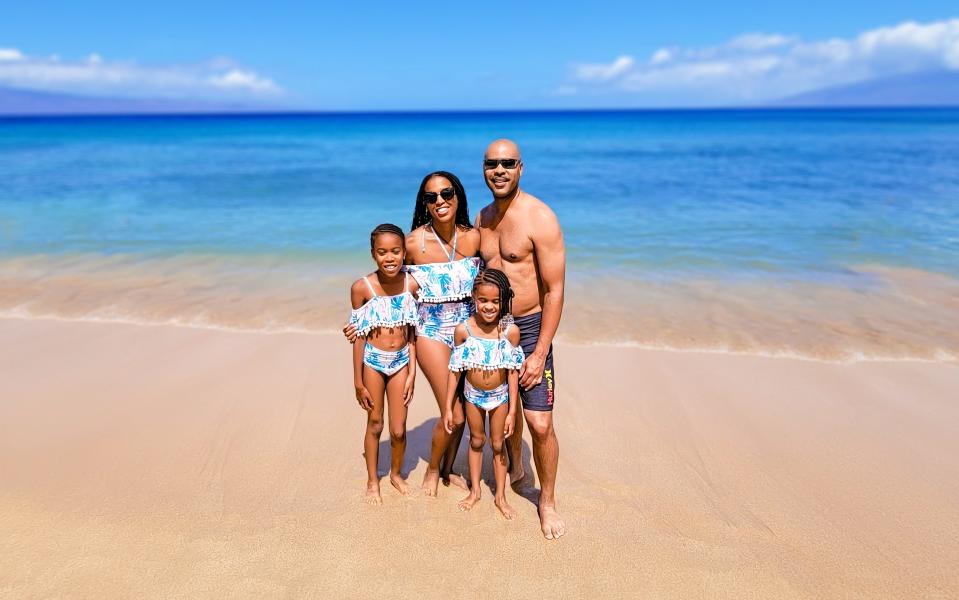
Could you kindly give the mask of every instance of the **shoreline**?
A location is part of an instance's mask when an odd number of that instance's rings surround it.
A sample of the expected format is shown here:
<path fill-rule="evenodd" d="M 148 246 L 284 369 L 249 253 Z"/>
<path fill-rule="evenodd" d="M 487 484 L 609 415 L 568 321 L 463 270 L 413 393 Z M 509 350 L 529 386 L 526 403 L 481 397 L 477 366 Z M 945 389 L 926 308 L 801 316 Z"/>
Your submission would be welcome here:
<path fill-rule="evenodd" d="M 754 351 L 725 348 L 691 347 L 685 348 L 662 345 L 645 344 L 640 342 L 600 340 L 590 341 L 563 339 L 559 337 L 553 344 L 561 347 L 627 349 L 648 352 L 734 356 L 792 360 L 825 364 L 848 365 L 866 363 L 921 363 L 959 365 L 959 357 L 943 350 L 937 352 L 939 358 L 858 355 L 848 359 L 837 359 L 818 357 L 791 351 Z M 40 316 L 9 314 L 0 314 L 0 321 L 45 321 L 67 323 L 83 323 L 158 328 L 166 327 L 228 333 L 267 335 L 341 336 L 341 332 L 335 329 L 279 328 L 275 329 L 234 327 L 203 323 L 153 322 L 119 318 Z"/>
<path fill-rule="evenodd" d="M 402 499 L 384 482 L 384 506 L 363 505 L 362 414 L 352 397 L 348 350 L 337 334 L 253 335 L 179 327 L 0 319 L 0 472 L 0 592 L 16 597 L 82 597 L 365 596 L 382 593 L 436 597 L 448 593 L 445 585 L 478 573 L 518 595 L 785 598 L 850 597 L 950 597 L 959 593 L 956 498 L 959 494 L 959 407 L 952 399 L 959 386 L 959 367 L 946 363 L 834 364 L 776 358 L 557 345 L 557 426 L 561 449 L 557 499 L 571 533 L 554 543 L 541 539 L 532 487 L 507 495 L 520 517 L 507 524 L 492 506 L 490 458 L 486 452 L 482 503 L 466 515 L 455 509 L 461 490 L 441 487 L 438 499 Z M 418 487 L 437 408 L 421 374 L 408 421 L 409 444 L 403 470 Z M 380 473 L 387 463 L 385 439 L 380 444 Z M 527 431 L 523 462 L 530 462 Z M 456 466 L 465 468 L 465 445 Z"/>

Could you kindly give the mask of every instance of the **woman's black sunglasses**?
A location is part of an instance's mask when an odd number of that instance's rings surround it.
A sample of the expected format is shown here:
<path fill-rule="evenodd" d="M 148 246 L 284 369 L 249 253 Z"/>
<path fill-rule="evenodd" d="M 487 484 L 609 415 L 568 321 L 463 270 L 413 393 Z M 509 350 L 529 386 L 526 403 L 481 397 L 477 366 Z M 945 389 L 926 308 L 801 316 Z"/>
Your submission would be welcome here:
<path fill-rule="evenodd" d="M 455 195 L 455 191 L 452 187 L 448 187 L 441 190 L 438 195 L 436 192 L 424 192 L 422 196 L 424 200 L 428 205 L 437 202 L 438 197 L 441 197 L 447 201 L 451 200 Z"/>

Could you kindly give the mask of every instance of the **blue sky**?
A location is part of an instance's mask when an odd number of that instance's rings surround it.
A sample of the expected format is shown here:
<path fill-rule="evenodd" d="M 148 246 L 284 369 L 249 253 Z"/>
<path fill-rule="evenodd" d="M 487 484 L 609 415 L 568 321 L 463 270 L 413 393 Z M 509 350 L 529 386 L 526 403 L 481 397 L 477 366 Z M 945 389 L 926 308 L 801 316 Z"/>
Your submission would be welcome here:
<path fill-rule="evenodd" d="M 274 6 L 170 1 L 162 2 L 8 3 L 0 20 L 0 85 L 90 94 L 225 99 L 261 104 L 337 110 L 370 110 L 728 105 L 757 103 L 819 87 L 920 70 L 959 70 L 959 8 L 944 2 L 826 2 L 811 0 L 799 3 L 678 1 L 664 7 L 631 2 L 371 3 L 278 3 Z"/>

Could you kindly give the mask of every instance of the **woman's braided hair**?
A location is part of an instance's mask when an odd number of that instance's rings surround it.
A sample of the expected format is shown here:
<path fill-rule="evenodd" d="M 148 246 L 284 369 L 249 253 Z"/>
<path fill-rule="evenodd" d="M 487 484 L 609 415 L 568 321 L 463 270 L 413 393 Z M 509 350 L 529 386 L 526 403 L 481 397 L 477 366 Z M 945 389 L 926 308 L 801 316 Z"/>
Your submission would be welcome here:
<path fill-rule="evenodd" d="M 371 250 L 374 248 L 375 240 L 378 235 L 390 233 L 399 236 L 400 240 L 405 242 L 405 234 L 400 227 L 391 223 L 384 223 L 376 226 L 372 231 L 370 235 L 370 242 Z"/>
<path fill-rule="evenodd" d="M 480 272 L 475 279 L 473 288 L 474 292 L 480 285 L 487 284 L 496 286 L 499 290 L 500 308 L 499 318 L 503 317 L 511 314 L 511 301 L 514 295 L 508 278 L 504 272 L 500 270 L 491 268 L 487 268 Z"/>

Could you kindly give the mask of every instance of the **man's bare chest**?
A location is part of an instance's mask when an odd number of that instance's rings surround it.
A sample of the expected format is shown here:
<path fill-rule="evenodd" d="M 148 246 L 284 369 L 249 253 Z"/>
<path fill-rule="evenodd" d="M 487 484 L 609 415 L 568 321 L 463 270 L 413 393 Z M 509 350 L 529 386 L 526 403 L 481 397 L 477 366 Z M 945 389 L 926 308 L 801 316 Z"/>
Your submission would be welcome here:
<path fill-rule="evenodd" d="M 507 262 L 515 263 L 525 261 L 532 255 L 533 245 L 529 235 L 519 227 L 510 226 L 500 223 L 496 228 L 481 228 L 481 254 L 487 262 L 494 262 L 498 259 Z"/>

